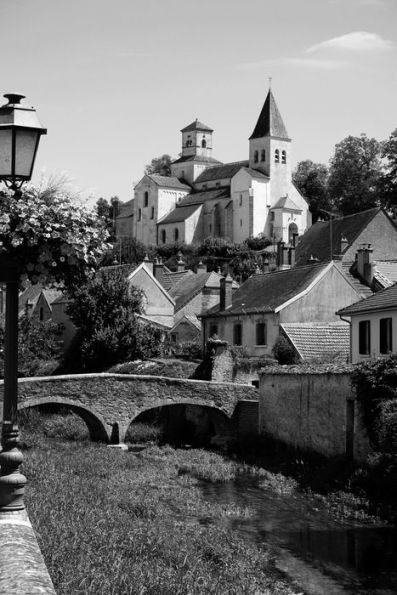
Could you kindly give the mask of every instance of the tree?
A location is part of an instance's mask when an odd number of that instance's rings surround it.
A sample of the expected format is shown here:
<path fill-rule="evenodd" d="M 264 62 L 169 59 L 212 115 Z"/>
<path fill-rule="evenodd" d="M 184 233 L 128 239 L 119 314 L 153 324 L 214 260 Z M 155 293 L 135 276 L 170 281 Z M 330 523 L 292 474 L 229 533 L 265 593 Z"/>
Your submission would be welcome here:
<path fill-rule="evenodd" d="M 384 172 L 379 181 L 379 189 L 381 204 L 393 212 L 396 217 L 397 213 L 397 128 L 391 134 L 388 140 L 383 142 L 382 145 L 381 155 L 384 161 Z"/>
<path fill-rule="evenodd" d="M 90 370 L 95 371 L 105 369 L 116 363 L 160 354 L 161 348 L 161 331 L 149 325 L 144 326 L 137 320 L 137 314 L 143 313 L 143 291 L 134 287 L 129 287 L 128 282 L 123 269 L 117 268 L 106 271 L 101 271 L 84 285 L 73 289 L 67 312 L 78 330 L 66 359 L 66 368 L 77 370 Z"/>
<path fill-rule="evenodd" d="M 63 179 L 52 179 L 42 182 L 38 187 L 29 184 L 20 195 L 14 196 L 11 192 L 3 191 L 0 197 L 0 256 L 11 258 L 21 269 L 22 281 L 27 279 L 33 283 L 40 282 L 44 284 L 59 283 L 66 285 L 79 284 L 96 269 L 98 259 L 108 247 L 106 242 L 108 235 L 102 220 L 97 217 L 95 211 L 82 205 L 79 200 L 70 190 Z"/>
<path fill-rule="evenodd" d="M 155 158 L 151 160 L 150 164 L 146 165 L 145 170 L 145 174 L 158 174 L 164 176 L 171 176 L 171 167 L 170 167 L 172 160 L 171 156 L 167 154 L 163 154 L 162 156 Z"/>
<path fill-rule="evenodd" d="M 310 210 L 312 214 L 313 224 L 320 216 L 323 217 L 322 210 L 328 211 L 332 211 L 332 204 L 330 200 L 327 186 L 329 173 L 326 164 L 316 163 L 310 160 L 305 160 L 298 163 L 296 169 L 293 174 L 293 181 L 298 189 L 308 201 Z"/>
<path fill-rule="evenodd" d="M 359 137 L 349 136 L 336 145 L 334 156 L 331 160 L 328 188 L 331 199 L 339 211 L 344 215 L 355 213 L 376 206 L 379 198 L 378 193 L 378 186 L 382 171 L 380 156 L 380 144 L 375 138 L 368 138 L 364 133 Z"/>

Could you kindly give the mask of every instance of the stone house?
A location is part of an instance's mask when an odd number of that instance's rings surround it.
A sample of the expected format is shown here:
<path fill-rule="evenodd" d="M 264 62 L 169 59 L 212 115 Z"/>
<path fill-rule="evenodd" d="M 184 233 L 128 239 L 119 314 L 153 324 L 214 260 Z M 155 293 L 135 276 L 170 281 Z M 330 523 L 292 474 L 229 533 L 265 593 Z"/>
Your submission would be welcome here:
<path fill-rule="evenodd" d="M 361 298 L 361 293 L 346 275 L 338 262 L 332 261 L 327 263 L 314 264 L 266 273 L 253 275 L 232 293 L 232 280 L 230 276 L 222 279 L 220 303 L 201 316 L 203 327 L 203 339 L 204 345 L 214 334 L 231 345 L 244 347 L 250 357 L 271 356 L 274 345 L 280 334 L 284 333 L 299 353 L 296 337 L 299 329 L 300 342 L 307 345 L 311 344 L 313 337 L 313 329 L 317 324 L 322 330 L 324 341 L 319 349 L 314 349 L 315 344 L 307 357 L 320 357 L 324 350 L 328 353 L 336 348 L 348 352 L 348 325 L 344 324 L 345 330 L 341 330 L 341 322 L 335 311 Z M 301 351 L 300 356 L 306 357 Z"/>
<path fill-rule="evenodd" d="M 343 319 L 349 318 L 350 322 L 350 339 L 351 361 L 355 363 L 377 357 L 384 356 L 396 351 L 397 345 L 397 282 L 391 286 L 384 289 L 365 299 L 341 309 L 336 313 Z"/>
<path fill-rule="evenodd" d="M 213 129 L 197 119 L 182 130 L 182 149 L 180 157 L 171 164 L 171 176 L 145 175 L 135 188 L 134 198 L 116 221 L 117 234 L 136 238 L 146 244 L 164 244 L 173 242 L 198 243 L 210 236 L 217 237 L 240 243 L 247 238 L 263 234 L 275 241 L 282 239 L 286 242 L 303 233 L 311 226 L 311 216 L 307 202 L 292 183 L 291 164 L 291 141 L 271 90 L 269 91 L 253 132 L 249 139 L 248 159 L 224 164 L 213 157 Z"/>

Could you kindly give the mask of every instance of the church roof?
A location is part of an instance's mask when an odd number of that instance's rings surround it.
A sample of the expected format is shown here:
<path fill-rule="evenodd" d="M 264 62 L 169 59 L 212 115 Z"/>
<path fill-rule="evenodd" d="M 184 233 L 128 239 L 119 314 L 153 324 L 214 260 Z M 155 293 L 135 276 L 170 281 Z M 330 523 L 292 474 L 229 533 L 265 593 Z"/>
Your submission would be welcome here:
<path fill-rule="evenodd" d="M 220 179 L 231 178 L 243 167 L 249 167 L 249 161 L 239 161 L 209 168 L 202 172 L 195 181 L 195 183 L 200 183 Z"/>
<path fill-rule="evenodd" d="M 186 155 L 180 157 L 172 162 L 172 164 L 187 162 L 191 162 L 210 163 L 216 165 L 222 165 L 222 162 L 210 156 L 190 155 Z"/>
<path fill-rule="evenodd" d="M 182 129 L 181 128 L 181 132 L 184 132 L 196 130 L 213 132 L 213 129 L 196 119 L 196 120 L 187 126 Z"/>
<path fill-rule="evenodd" d="M 308 229 L 302 237 L 296 249 L 296 260 L 297 264 L 303 264 L 312 256 L 323 262 L 330 260 L 330 221 L 318 221 Z M 377 207 L 341 218 L 333 219 L 332 224 L 332 233 L 333 253 L 337 255 L 340 251 L 340 244 L 342 236 L 346 238 L 348 243 L 345 252 L 353 243 L 373 219 L 382 209 Z"/>
<path fill-rule="evenodd" d="M 269 88 L 269 91 L 255 127 L 250 139 L 261 138 L 267 136 L 277 137 L 282 139 L 289 140 L 288 134 L 280 113 L 276 104 L 272 91 Z"/>
<path fill-rule="evenodd" d="M 183 222 L 193 214 L 201 206 L 201 202 L 200 204 L 195 204 L 179 207 L 178 207 L 173 210 L 161 220 L 159 221 L 159 225 L 172 223 Z"/>
<path fill-rule="evenodd" d="M 248 172 L 252 177 L 262 179 L 269 179 L 269 176 L 266 174 L 258 170 L 248 167 L 244 167 L 244 170 Z"/>
<path fill-rule="evenodd" d="M 302 209 L 297 206 L 287 195 L 287 196 L 280 198 L 276 203 L 271 209 L 271 210 L 280 208 L 285 210 L 296 211 L 302 212 Z"/>
<path fill-rule="evenodd" d="M 147 174 L 147 177 L 151 179 L 155 184 L 161 187 L 165 187 L 179 189 L 191 190 L 190 186 L 186 184 L 181 182 L 178 178 L 170 176 L 163 176 L 156 174 Z"/>
<path fill-rule="evenodd" d="M 207 201 L 210 200 L 228 198 L 230 197 L 230 187 L 223 187 L 221 188 L 216 188 L 200 191 L 194 192 L 186 196 L 177 204 L 177 208 L 183 207 L 187 205 L 202 204 Z"/>

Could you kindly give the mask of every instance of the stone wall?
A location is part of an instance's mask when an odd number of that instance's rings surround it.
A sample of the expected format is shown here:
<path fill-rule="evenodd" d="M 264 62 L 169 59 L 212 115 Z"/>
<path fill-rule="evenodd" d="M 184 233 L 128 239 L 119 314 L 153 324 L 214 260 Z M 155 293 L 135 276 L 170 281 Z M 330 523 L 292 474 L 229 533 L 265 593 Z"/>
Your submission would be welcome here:
<path fill-rule="evenodd" d="M 259 412 L 259 432 L 272 437 L 298 449 L 314 451 L 327 456 L 347 455 L 362 461 L 370 451 L 369 441 L 361 419 L 361 415 L 349 373 L 293 373 L 281 372 L 262 373 L 260 379 Z"/>

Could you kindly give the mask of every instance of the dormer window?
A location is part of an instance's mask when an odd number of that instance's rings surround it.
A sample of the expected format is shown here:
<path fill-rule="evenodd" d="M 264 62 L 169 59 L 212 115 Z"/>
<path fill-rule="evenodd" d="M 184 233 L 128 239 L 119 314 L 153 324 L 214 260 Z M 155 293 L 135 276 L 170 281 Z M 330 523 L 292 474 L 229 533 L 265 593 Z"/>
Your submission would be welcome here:
<path fill-rule="evenodd" d="M 282 163 L 285 164 L 286 164 L 287 160 L 286 152 L 284 149 L 282 152 Z"/>
<path fill-rule="evenodd" d="M 254 153 L 254 162 L 257 163 L 259 158 L 259 154 L 257 150 Z"/>
<path fill-rule="evenodd" d="M 275 152 L 275 163 L 279 163 L 280 162 L 280 158 L 279 149 L 276 149 Z"/>
<path fill-rule="evenodd" d="M 266 151 L 263 149 L 261 152 L 261 160 L 262 162 L 266 161 Z"/>
<path fill-rule="evenodd" d="M 206 140 L 205 138 L 204 138 L 201 143 L 202 148 L 206 148 L 207 145 Z"/>

